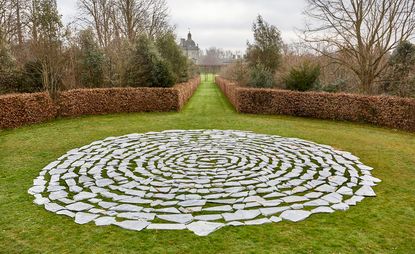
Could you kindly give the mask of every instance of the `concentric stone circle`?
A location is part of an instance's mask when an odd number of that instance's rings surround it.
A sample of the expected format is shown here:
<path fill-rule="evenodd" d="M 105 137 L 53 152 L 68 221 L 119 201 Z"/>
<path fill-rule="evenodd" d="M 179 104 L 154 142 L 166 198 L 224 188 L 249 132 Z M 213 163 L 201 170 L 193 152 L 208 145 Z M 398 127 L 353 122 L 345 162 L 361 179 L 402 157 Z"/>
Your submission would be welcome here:
<path fill-rule="evenodd" d="M 71 151 L 45 167 L 34 181 L 34 186 L 27 191 L 35 197 L 34 204 L 42 205 L 49 211 L 73 218 L 78 225 L 93 222 L 98 226 L 113 225 L 132 230 L 154 229 L 165 230 L 190 230 L 203 237 L 225 226 L 258 225 L 286 220 L 295 222 L 303 220 L 316 213 L 332 213 L 337 210 L 344 211 L 368 197 L 377 196 L 371 188 L 381 181 L 371 175 L 372 168 L 361 163 L 358 158 L 347 152 L 338 151 L 329 146 L 317 144 L 299 139 L 230 130 L 173 130 L 169 131 L 111 137 Z"/>

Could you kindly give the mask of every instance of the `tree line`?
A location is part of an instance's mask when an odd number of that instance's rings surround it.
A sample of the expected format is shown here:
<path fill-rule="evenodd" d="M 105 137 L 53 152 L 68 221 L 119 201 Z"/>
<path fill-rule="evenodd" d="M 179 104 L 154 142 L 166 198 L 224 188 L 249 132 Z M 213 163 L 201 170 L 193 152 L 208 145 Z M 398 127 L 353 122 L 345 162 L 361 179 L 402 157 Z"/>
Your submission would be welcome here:
<path fill-rule="evenodd" d="M 0 0 L 0 92 L 22 92 L 47 91 L 55 97 L 59 90 L 82 87 L 147 86 L 170 86 L 174 83 L 184 81 L 194 74 L 195 69 L 182 53 L 175 40 L 174 28 L 169 21 L 169 11 L 165 0 L 79 0 L 77 17 L 68 25 L 64 25 L 55 0 Z"/>
<path fill-rule="evenodd" d="M 411 0 L 309 0 L 305 13 L 308 23 L 303 31 L 302 42 L 296 45 L 287 45 L 282 41 L 280 32 L 277 27 L 268 23 L 260 16 L 256 20 L 253 25 L 254 41 L 248 44 L 248 49 L 244 61 L 239 61 L 223 71 L 226 76 L 236 80 L 242 84 L 258 87 L 276 87 L 302 91 L 311 90 L 319 90 L 331 92 L 355 92 L 367 94 L 388 94 L 402 96 L 415 96 L 415 46 L 412 42 L 415 38 L 415 1 Z"/>

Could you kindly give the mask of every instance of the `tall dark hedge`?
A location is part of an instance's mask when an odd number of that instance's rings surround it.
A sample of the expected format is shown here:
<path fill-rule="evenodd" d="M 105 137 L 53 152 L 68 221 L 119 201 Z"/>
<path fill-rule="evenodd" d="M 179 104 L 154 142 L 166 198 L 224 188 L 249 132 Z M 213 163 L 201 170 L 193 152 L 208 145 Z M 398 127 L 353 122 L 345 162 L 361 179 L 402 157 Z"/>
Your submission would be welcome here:
<path fill-rule="evenodd" d="M 131 87 L 170 87 L 174 85 L 174 78 L 172 69 L 166 60 L 164 60 L 151 40 L 143 36 L 138 39 L 129 59 L 128 60 L 128 66 L 125 75 L 125 85 Z"/>

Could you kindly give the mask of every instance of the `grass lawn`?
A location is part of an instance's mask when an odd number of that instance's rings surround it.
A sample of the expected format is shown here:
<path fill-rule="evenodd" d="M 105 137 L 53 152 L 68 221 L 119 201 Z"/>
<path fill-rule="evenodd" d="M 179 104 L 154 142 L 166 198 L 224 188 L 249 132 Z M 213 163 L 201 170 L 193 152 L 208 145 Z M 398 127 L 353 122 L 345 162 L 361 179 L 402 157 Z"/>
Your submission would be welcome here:
<path fill-rule="evenodd" d="M 73 119 L 64 119 L 14 130 L 0 131 L 0 253 L 415 253 L 415 134 L 357 124 L 316 120 L 281 116 L 238 115 L 211 80 L 203 83 L 182 113 L 145 113 L 84 117 Z M 300 223 L 285 222 L 260 226 L 226 227 L 206 237 L 199 237 L 188 231 L 150 231 L 134 232 L 115 227 L 98 227 L 91 223 L 83 226 L 78 225 L 71 219 L 48 212 L 43 208 L 32 203 L 33 198 L 26 192 L 42 168 L 70 150 L 110 136 L 164 130 L 169 129 L 223 129 L 246 130 L 262 133 L 301 138 L 351 152 L 367 165 L 374 167 L 373 176 L 384 180 L 375 188 L 378 198 L 368 198 L 346 212 L 337 212 L 333 214 L 317 214 Z"/>

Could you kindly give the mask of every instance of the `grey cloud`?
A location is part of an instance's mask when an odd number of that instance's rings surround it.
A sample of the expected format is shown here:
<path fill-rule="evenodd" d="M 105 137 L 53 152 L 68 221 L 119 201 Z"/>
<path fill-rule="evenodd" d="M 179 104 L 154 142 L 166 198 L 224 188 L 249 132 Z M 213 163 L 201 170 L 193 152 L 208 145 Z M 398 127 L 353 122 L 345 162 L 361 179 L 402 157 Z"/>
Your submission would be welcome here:
<path fill-rule="evenodd" d="M 259 0 L 255 1 L 251 0 L 167 0 L 170 8 L 172 23 L 176 25 L 177 29 L 177 33 L 179 37 L 186 37 L 189 28 L 190 28 L 196 42 L 203 48 L 207 48 L 213 46 L 234 50 L 244 50 L 246 47 L 246 41 L 252 39 L 251 27 L 253 22 L 258 14 L 262 14 L 268 22 L 275 25 L 281 30 L 283 38 L 287 43 L 296 40 L 295 29 L 303 27 L 304 20 L 302 13 L 306 4 L 306 0 Z M 75 16 L 76 12 L 76 1 L 62 0 L 58 0 L 59 8 L 66 22 Z"/>

